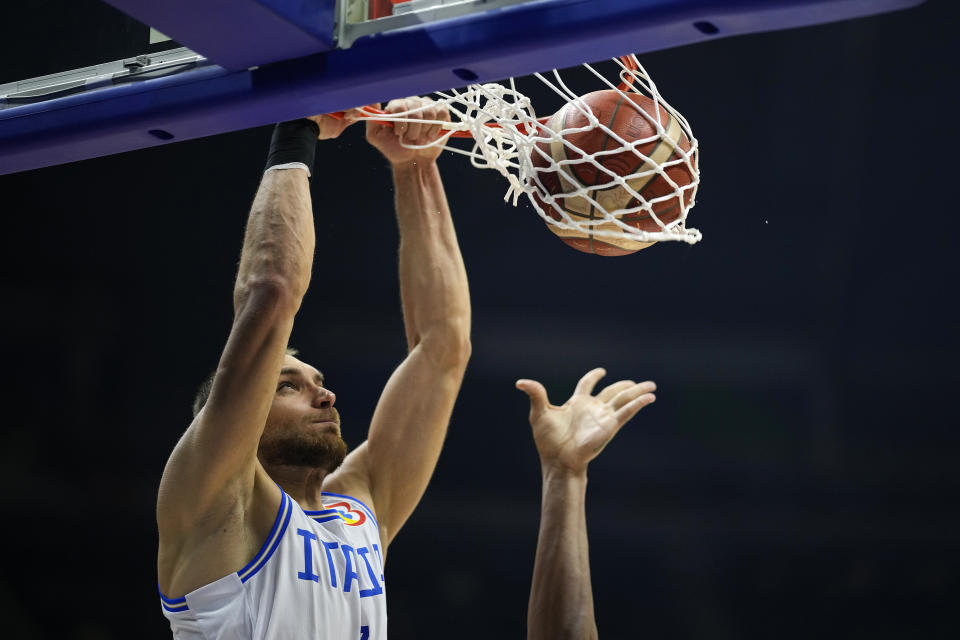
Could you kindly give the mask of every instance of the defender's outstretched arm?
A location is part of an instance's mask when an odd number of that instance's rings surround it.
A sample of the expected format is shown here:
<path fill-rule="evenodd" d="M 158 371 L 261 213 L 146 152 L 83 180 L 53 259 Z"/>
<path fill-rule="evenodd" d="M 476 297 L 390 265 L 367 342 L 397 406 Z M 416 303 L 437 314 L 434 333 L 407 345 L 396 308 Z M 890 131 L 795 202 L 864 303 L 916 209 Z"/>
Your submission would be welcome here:
<path fill-rule="evenodd" d="M 653 402 L 655 386 L 652 382 L 636 383 L 626 380 L 611 384 L 595 396 L 591 395 L 595 385 L 605 374 L 604 369 L 593 369 L 581 379 L 572 397 L 561 406 L 551 405 L 541 383 L 530 380 L 519 380 L 516 386 L 528 394 L 531 400 L 530 421 L 541 462 L 543 482 L 540 527 L 528 611 L 528 638 L 532 640 L 578 640 L 595 639 L 598 635 L 593 605 L 585 511 L 586 473 L 588 463 L 601 451 L 623 425 L 643 407 Z"/>

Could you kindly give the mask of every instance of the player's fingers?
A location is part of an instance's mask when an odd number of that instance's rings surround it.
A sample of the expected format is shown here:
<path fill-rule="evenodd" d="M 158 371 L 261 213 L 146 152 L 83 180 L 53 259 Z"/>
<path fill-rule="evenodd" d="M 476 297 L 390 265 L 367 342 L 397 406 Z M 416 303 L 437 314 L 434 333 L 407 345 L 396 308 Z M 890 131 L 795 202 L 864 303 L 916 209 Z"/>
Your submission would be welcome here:
<path fill-rule="evenodd" d="M 443 133 L 443 122 L 449 122 L 450 120 L 448 111 L 445 105 L 441 103 L 434 103 L 428 111 L 428 119 L 436 123 L 431 125 L 425 135 L 425 142 L 431 142 L 441 137 Z"/>
<path fill-rule="evenodd" d="M 531 402 L 531 413 L 540 413 L 545 410 L 549 405 L 546 391 L 542 384 L 536 381 L 527 379 L 520 379 L 515 384 L 516 388 L 527 394 Z"/>
<path fill-rule="evenodd" d="M 644 407 L 655 402 L 656 398 L 654 394 L 650 393 L 646 393 L 634 399 L 615 412 L 615 416 L 618 425 L 618 429 L 633 417 Z"/>
<path fill-rule="evenodd" d="M 409 101 L 402 99 L 389 101 L 385 110 L 388 114 L 398 114 L 406 112 L 409 108 L 407 102 Z M 404 140 L 410 123 L 403 119 L 403 121 L 393 121 L 393 130 L 395 134 L 400 140 Z"/>
<path fill-rule="evenodd" d="M 590 395 L 599 380 L 607 374 L 604 368 L 595 368 L 584 375 L 577 384 L 574 395 L 582 394 L 585 395 Z"/>
<path fill-rule="evenodd" d="M 386 113 L 393 115 L 399 114 L 407 111 L 409 108 L 407 99 L 395 99 L 389 101 L 384 109 Z"/>
<path fill-rule="evenodd" d="M 444 103 L 440 102 L 436 104 L 437 116 L 435 119 L 447 122 L 451 120 L 448 106 Z"/>
<path fill-rule="evenodd" d="M 421 144 L 427 144 L 435 141 L 440 138 L 442 133 L 440 124 L 431 124 L 425 128 Z"/>
<path fill-rule="evenodd" d="M 369 140 L 375 140 L 383 135 L 383 130 L 388 128 L 388 124 L 371 119 L 368 119 L 366 123 L 366 135 Z"/>
<path fill-rule="evenodd" d="M 372 103 L 372 104 L 350 109 L 344 112 L 344 120 L 351 124 L 355 122 L 380 115 L 373 110 L 380 110 L 380 103 Z"/>
<path fill-rule="evenodd" d="M 606 402 L 613 398 L 620 392 L 634 385 L 636 383 L 631 380 L 622 380 L 611 384 L 606 387 L 597 394 L 597 398 L 602 401 Z"/>
<path fill-rule="evenodd" d="M 621 390 L 614 396 L 610 402 L 614 410 L 618 410 L 636 398 L 646 393 L 651 393 L 656 390 L 656 385 L 651 381 L 647 381 L 637 384 L 629 388 Z"/>
<path fill-rule="evenodd" d="M 422 121 L 425 117 L 424 110 L 418 110 L 410 115 L 411 121 L 406 136 L 402 141 L 412 144 L 422 144 L 421 135 L 422 137 L 425 126 Z M 409 99 L 410 109 L 417 109 L 424 104 L 420 99 Z"/>
<path fill-rule="evenodd" d="M 434 141 L 441 137 L 442 131 L 442 126 L 439 121 L 437 110 L 431 110 L 426 113 L 426 119 L 434 122 L 425 126 L 422 143 L 426 144 Z"/>

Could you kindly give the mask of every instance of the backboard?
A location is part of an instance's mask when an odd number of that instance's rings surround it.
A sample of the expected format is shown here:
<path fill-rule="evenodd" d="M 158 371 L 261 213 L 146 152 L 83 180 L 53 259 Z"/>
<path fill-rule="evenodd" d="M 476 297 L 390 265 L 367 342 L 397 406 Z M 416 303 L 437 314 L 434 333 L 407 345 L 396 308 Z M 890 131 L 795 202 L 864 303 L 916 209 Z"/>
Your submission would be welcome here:
<path fill-rule="evenodd" d="M 263 125 L 269 123 L 478 82 L 491 81 L 623 55 L 692 44 L 711 39 L 844 20 L 919 5 L 923 0 L 498 0 L 170 0 L 160 3 L 143 0 L 108 0 L 110 4 L 158 33 L 175 39 L 167 51 L 154 51 L 92 65 L 67 67 L 61 73 L 0 84 L 0 175 Z"/>

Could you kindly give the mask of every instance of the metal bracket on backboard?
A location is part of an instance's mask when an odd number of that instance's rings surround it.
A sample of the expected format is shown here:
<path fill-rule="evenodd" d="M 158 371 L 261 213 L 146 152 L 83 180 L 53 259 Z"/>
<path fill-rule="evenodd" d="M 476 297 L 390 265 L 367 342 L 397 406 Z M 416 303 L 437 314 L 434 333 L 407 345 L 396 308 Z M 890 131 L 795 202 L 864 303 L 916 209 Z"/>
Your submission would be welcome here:
<path fill-rule="evenodd" d="M 341 49 L 349 48 L 358 38 L 428 23 L 435 23 L 440 20 L 465 16 L 509 6 L 528 3 L 534 0 L 412 0 L 394 5 L 394 15 L 368 20 L 368 0 L 338 0 L 335 39 L 336 46 Z"/>
<path fill-rule="evenodd" d="M 88 91 L 119 84 L 162 77 L 208 64 L 205 57 L 185 47 L 135 57 L 0 85 L 0 110 Z"/>

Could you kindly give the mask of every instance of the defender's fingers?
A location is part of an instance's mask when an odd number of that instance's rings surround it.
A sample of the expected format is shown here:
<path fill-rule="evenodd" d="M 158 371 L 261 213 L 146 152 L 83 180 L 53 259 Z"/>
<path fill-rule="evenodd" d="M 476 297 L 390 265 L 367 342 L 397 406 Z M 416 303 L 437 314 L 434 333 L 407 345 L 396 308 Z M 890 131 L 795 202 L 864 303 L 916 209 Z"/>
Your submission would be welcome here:
<path fill-rule="evenodd" d="M 608 401 L 622 391 L 633 386 L 636 382 L 629 380 L 622 380 L 611 384 L 606 387 L 597 394 L 598 399 L 604 402 Z"/>
<path fill-rule="evenodd" d="M 651 393 L 647 393 L 636 398 L 615 412 L 615 417 L 617 421 L 618 428 L 635 416 L 642 408 L 656 401 L 655 395 Z"/>
<path fill-rule="evenodd" d="M 515 384 L 516 388 L 524 392 L 529 396 L 531 403 L 531 412 L 535 413 L 539 413 L 545 410 L 549 405 L 546 391 L 542 384 L 534 380 L 520 379 Z"/>
<path fill-rule="evenodd" d="M 584 375 L 577 384 L 574 395 L 582 394 L 589 395 L 592 393 L 594 387 L 600 379 L 606 375 L 605 369 L 601 368 L 595 368 Z"/>
<path fill-rule="evenodd" d="M 656 390 L 656 385 L 651 381 L 647 381 L 637 384 L 631 387 L 620 391 L 611 399 L 611 405 L 615 410 L 619 409 L 645 393 L 650 393 Z"/>

